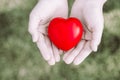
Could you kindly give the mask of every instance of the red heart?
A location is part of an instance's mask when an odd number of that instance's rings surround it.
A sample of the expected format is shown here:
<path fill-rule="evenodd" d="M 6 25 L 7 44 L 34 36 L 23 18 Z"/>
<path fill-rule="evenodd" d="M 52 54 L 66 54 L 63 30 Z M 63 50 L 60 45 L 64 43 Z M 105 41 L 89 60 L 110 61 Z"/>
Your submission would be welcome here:
<path fill-rule="evenodd" d="M 58 18 L 54 18 L 50 23 L 48 27 L 48 35 L 50 39 L 54 44 L 55 45 L 59 48 L 65 51 L 66 51 L 72 48 L 77 45 L 80 40 L 82 36 L 83 30 L 81 22 L 77 19 L 75 18 L 70 18 L 66 19 L 59 17 Z"/>

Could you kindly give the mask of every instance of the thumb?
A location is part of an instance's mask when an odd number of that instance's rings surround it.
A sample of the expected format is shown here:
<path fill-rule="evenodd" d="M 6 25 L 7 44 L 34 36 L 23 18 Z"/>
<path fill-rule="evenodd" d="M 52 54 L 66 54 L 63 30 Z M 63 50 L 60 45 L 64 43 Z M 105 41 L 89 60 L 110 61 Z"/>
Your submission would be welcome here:
<path fill-rule="evenodd" d="M 37 42 L 39 36 L 38 33 L 38 28 L 37 30 L 39 23 L 39 21 L 36 17 L 35 19 L 32 15 L 32 18 L 31 16 L 29 22 L 29 26 L 28 30 L 29 32 L 32 36 L 32 38 L 33 42 Z"/>
<path fill-rule="evenodd" d="M 91 46 L 92 50 L 96 52 L 99 44 L 100 44 L 103 31 L 102 25 L 101 27 L 93 28 L 92 30 L 93 34 L 92 32 L 92 37 Z"/>
<path fill-rule="evenodd" d="M 51 15 L 54 9 L 49 9 L 51 10 L 48 9 L 50 5 L 51 8 L 51 5 L 47 3 L 49 2 L 47 1 L 39 1 L 38 3 L 32 11 L 29 18 L 29 26 L 28 30 L 29 32 L 32 36 L 33 42 L 37 42 L 39 37 L 39 33 L 38 28 L 40 24 L 42 24 L 46 23 L 49 18 Z M 46 5 L 48 6 L 45 6 Z"/>

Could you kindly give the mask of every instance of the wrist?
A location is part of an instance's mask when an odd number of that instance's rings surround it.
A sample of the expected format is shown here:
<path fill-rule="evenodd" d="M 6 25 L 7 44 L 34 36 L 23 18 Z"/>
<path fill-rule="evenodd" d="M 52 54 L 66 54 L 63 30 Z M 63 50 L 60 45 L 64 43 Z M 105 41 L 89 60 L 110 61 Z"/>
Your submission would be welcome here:
<path fill-rule="evenodd" d="M 81 4 L 84 5 L 84 4 L 91 5 L 98 5 L 103 6 L 107 0 L 74 0 L 77 1 Z"/>
<path fill-rule="evenodd" d="M 104 5 L 107 0 L 92 0 L 95 1 L 96 4 L 100 5 Z"/>

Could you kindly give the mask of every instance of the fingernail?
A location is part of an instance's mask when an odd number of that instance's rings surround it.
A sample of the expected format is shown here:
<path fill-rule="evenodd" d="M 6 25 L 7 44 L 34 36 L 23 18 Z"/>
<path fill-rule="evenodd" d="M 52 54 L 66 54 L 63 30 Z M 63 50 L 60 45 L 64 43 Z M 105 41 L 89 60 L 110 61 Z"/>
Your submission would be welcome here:
<path fill-rule="evenodd" d="M 56 62 L 58 62 L 60 61 L 60 58 L 56 59 L 55 58 Z"/>
<path fill-rule="evenodd" d="M 66 64 L 70 64 L 70 62 L 67 58 L 66 60 L 64 60 Z"/>
<path fill-rule="evenodd" d="M 78 65 L 82 62 L 78 59 L 74 61 L 73 63 L 74 65 Z"/>
<path fill-rule="evenodd" d="M 94 52 L 96 52 L 98 47 L 96 44 L 92 43 L 91 48 Z"/>
<path fill-rule="evenodd" d="M 48 61 L 48 64 L 52 66 L 53 65 L 55 65 L 55 62 Z"/>
<path fill-rule="evenodd" d="M 97 51 L 97 47 L 94 47 L 93 50 L 95 53 Z"/>
<path fill-rule="evenodd" d="M 49 55 L 45 57 L 46 62 L 47 61 L 50 60 L 51 57 Z"/>
<path fill-rule="evenodd" d="M 75 65 L 79 65 L 81 63 L 76 62 L 72 63 Z"/>
<path fill-rule="evenodd" d="M 33 36 L 33 42 L 37 42 L 37 36 Z"/>

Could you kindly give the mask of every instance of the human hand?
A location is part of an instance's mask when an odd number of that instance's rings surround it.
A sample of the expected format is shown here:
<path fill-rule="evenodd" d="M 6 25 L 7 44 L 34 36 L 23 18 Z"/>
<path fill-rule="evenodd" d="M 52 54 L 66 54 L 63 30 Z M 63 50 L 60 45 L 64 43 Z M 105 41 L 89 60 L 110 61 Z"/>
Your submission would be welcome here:
<path fill-rule="evenodd" d="M 92 51 L 97 51 L 98 45 L 100 44 L 103 30 L 104 24 L 103 13 L 102 8 L 103 10 L 103 4 L 107 1 L 105 0 L 76 0 L 73 5 L 71 12 L 71 17 L 75 17 L 79 19 L 82 23 L 84 28 L 84 33 L 82 39 L 76 47 L 65 53 L 64 57 L 63 55 L 63 60 L 68 64 L 72 63 L 72 62 L 76 65 L 80 64 Z"/>
<path fill-rule="evenodd" d="M 68 7 L 67 0 L 40 0 L 30 14 L 29 21 L 29 26 L 28 30 L 29 32 L 32 36 L 33 42 L 37 42 L 36 43 L 39 49 L 40 50 L 43 57 L 50 65 L 53 65 L 60 60 L 60 54 L 59 56 L 60 50 L 54 46 L 54 44 L 52 44 L 48 38 L 47 32 L 47 28 L 50 21 L 52 19 L 56 17 L 60 17 L 67 18 L 68 14 Z"/>

